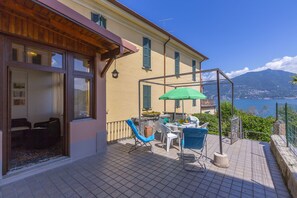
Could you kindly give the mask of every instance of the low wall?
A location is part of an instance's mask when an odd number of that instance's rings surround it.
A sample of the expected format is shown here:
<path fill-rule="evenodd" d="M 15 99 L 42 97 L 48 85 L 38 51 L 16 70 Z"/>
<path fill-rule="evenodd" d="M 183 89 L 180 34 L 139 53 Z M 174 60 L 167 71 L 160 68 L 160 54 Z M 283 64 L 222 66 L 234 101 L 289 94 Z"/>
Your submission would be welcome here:
<path fill-rule="evenodd" d="M 286 146 L 286 142 L 282 139 L 280 135 L 272 135 L 271 138 L 271 149 L 274 155 L 281 170 L 284 179 L 290 192 L 293 197 L 297 198 L 297 156 L 287 147 Z"/>

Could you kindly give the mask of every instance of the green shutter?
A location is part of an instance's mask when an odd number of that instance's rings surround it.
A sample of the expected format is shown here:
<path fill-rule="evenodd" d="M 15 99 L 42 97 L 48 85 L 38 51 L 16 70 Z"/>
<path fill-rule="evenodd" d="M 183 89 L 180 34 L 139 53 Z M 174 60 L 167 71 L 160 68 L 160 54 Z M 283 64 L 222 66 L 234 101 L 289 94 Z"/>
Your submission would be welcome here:
<path fill-rule="evenodd" d="M 106 18 L 102 16 L 100 18 L 100 26 L 104 27 L 106 30 Z"/>
<path fill-rule="evenodd" d="M 180 72 L 180 56 L 179 52 L 175 52 L 175 75 L 178 76 L 179 76 Z"/>
<path fill-rule="evenodd" d="M 143 38 L 143 67 L 148 69 L 151 68 L 151 40 L 147 38 Z"/>
<path fill-rule="evenodd" d="M 143 108 L 146 109 L 150 109 L 151 107 L 151 86 L 145 85 L 143 85 Z"/>
<path fill-rule="evenodd" d="M 99 14 L 91 13 L 91 20 L 100 26 L 105 28 L 106 30 L 106 18 L 105 18 L 101 15 Z"/>
<path fill-rule="evenodd" d="M 147 95 L 148 98 L 147 100 L 148 102 L 148 109 L 152 108 L 151 107 L 151 86 L 148 86 L 147 90 L 148 88 L 147 93 L 148 97 Z"/>
<path fill-rule="evenodd" d="M 177 108 L 181 107 L 180 106 L 180 100 L 175 100 L 176 109 Z"/>
<path fill-rule="evenodd" d="M 193 74 L 192 79 L 194 81 L 196 81 L 196 61 L 194 60 L 192 60 L 192 70 Z"/>

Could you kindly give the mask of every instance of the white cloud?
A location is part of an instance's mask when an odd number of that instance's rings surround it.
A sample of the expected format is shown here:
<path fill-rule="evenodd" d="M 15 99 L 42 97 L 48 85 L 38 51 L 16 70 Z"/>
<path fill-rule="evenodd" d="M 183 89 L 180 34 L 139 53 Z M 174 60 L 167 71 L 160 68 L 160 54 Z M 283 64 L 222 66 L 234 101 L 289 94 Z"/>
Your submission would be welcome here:
<path fill-rule="evenodd" d="M 269 69 L 276 70 L 281 70 L 294 73 L 297 73 L 297 56 L 293 57 L 285 56 L 286 57 L 275 59 L 274 59 L 270 62 L 266 63 L 264 66 L 254 69 L 251 70 L 247 67 L 243 68 L 243 69 L 226 73 L 230 78 L 233 78 L 240 75 L 244 74 L 248 72 L 254 72 L 261 71 Z"/>
<path fill-rule="evenodd" d="M 251 70 L 247 67 L 246 67 L 243 69 L 235 71 L 231 71 L 231 72 L 225 74 L 230 78 L 233 78 L 240 75 L 244 74 L 250 71 Z"/>

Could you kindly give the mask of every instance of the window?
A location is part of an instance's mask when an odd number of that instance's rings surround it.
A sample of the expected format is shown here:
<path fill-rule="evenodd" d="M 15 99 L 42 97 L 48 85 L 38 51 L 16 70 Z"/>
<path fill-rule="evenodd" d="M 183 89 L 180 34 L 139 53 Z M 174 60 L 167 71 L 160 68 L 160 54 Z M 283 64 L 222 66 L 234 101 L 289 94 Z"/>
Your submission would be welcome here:
<path fill-rule="evenodd" d="M 54 52 L 52 52 L 51 65 L 53 67 L 58 68 L 62 68 L 63 66 L 63 54 Z"/>
<path fill-rule="evenodd" d="M 90 61 L 89 59 L 81 58 L 74 58 L 74 69 L 75 71 L 86 72 L 90 72 Z"/>
<path fill-rule="evenodd" d="M 93 116 L 92 113 L 92 96 L 95 94 L 92 94 L 93 90 L 92 81 L 93 83 L 93 75 L 91 67 L 92 63 L 91 59 L 86 58 L 82 57 L 74 57 L 73 61 L 74 73 L 73 71 L 74 81 L 74 119 L 78 119 L 89 118 Z"/>
<path fill-rule="evenodd" d="M 192 60 L 192 73 L 193 71 L 192 80 L 195 81 L 196 81 L 196 61 L 194 60 Z"/>
<path fill-rule="evenodd" d="M 105 28 L 106 30 L 106 18 L 99 14 L 91 13 L 91 20 L 100 26 Z"/>
<path fill-rule="evenodd" d="M 54 52 L 49 50 L 41 49 L 29 46 L 19 45 L 21 44 L 12 43 L 12 60 L 14 61 L 23 62 L 40 65 L 53 67 L 58 68 L 63 68 L 63 57 L 64 57 L 63 53 Z"/>
<path fill-rule="evenodd" d="M 147 38 L 143 38 L 143 65 L 144 69 L 150 69 L 151 67 L 151 40 Z"/>
<path fill-rule="evenodd" d="M 180 56 L 179 52 L 175 52 L 175 75 L 178 76 L 179 76 L 180 72 Z"/>
<path fill-rule="evenodd" d="M 197 100 L 193 100 L 192 103 L 192 104 L 193 107 L 197 106 L 196 101 Z"/>
<path fill-rule="evenodd" d="M 150 109 L 151 109 L 151 86 L 145 85 L 143 85 L 143 108 L 147 110 Z"/>
<path fill-rule="evenodd" d="M 90 103 L 91 99 L 90 94 L 90 81 L 89 79 L 81 78 L 74 78 L 74 118 L 77 119 L 90 117 Z"/>
<path fill-rule="evenodd" d="M 24 53 L 25 49 L 23 45 L 12 43 L 12 60 L 15 61 L 24 62 Z"/>
<path fill-rule="evenodd" d="M 175 100 L 175 104 L 176 108 L 180 108 L 180 100 Z"/>

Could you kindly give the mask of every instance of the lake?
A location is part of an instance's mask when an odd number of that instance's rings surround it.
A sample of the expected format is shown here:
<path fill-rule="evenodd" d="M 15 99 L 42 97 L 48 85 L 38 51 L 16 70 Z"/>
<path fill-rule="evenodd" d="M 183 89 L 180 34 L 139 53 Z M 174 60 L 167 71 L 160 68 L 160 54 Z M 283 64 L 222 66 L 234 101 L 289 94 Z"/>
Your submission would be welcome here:
<path fill-rule="evenodd" d="M 244 111 L 249 112 L 262 117 L 272 116 L 275 117 L 276 111 L 276 103 L 283 104 L 288 103 L 288 105 L 292 105 L 295 107 L 297 107 L 297 99 L 235 99 L 234 102 L 235 107 Z"/>

